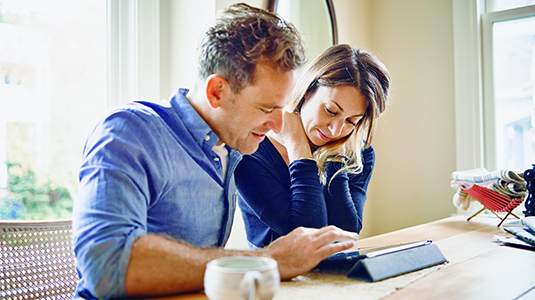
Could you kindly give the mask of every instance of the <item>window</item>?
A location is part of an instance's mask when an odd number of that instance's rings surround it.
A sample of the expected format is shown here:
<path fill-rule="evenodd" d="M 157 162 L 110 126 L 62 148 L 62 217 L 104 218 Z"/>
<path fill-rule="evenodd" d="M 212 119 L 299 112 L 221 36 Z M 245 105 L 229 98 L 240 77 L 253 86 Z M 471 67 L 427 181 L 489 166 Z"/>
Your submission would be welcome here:
<path fill-rule="evenodd" d="M 455 91 L 456 105 L 456 128 L 457 170 L 464 170 L 482 167 L 492 170 L 508 168 L 523 171 L 535 163 L 535 123 L 534 114 L 535 100 L 533 91 L 535 80 L 535 0 L 453 0 L 454 18 Z"/>
<path fill-rule="evenodd" d="M 534 1 L 530 0 L 488 0 L 486 1 L 485 2 L 486 12 L 502 11 L 526 6 L 533 4 L 534 4 Z"/>
<path fill-rule="evenodd" d="M 535 71 L 535 5 L 527 6 L 521 5 L 535 4 L 535 1 L 501 1 L 487 1 L 487 8 L 496 10 L 487 12 L 482 15 L 483 51 L 484 119 L 484 134 L 486 154 L 485 164 L 493 169 L 503 169 L 524 170 L 530 168 L 531 164 L 535 162 L 535 99 L 534 95 Z"/>
<path fill-rule="evenodd" d="M 79 0 L 0 0 L 0 219 L 62 219 L 71 217 L 73 200 L 76 194 L 79 169 L 84 142 L 91 129 L 108 108 L 138 98 L 159 101 L 159 1 Z"/>
<path fill-rule="evenodd" d="M 42 1 L 37 0 L 0 0 L 0 107 L 0 219 L 45 219 L 70 218 L 77 181 L 77 176 L 84 140 L 96 118 L 106 109 L 106 2 L 90 0 L 71 1 L 67 0 Z"/>
<path fill-rule="evenodd" d="M 456 126 L 456 138 L 457 170 L 465 170 L 484 167 L 490 171 L 508 168 L 522 172 L 535 163 L 535 99 L 534 95 L 535 71 L 535 0 L 453 0 Z M 521 215 L 525 205 L 521 205 L 514 210 L 517 215 Z M 475 213 L 481 206 L 473 205 L 468 213 Z"/>

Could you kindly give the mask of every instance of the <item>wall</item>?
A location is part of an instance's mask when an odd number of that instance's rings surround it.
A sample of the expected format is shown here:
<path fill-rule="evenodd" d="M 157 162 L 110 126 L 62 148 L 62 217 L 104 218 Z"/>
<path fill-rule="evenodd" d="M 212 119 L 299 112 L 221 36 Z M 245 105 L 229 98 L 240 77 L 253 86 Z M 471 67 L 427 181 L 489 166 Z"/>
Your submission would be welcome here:
<path fill-rule="evenodd" d="M 451 172 L 455 171 L 455 120 L 453 62 L 452 0 L 372 0 L 368 1 L 334 0 L 340 27 L 340 42 L 347 42 L 373 51 L 385 64 L 391 73 L 393 85 L 391 91 L 390 104 L 383 118 L 379 123 L 373 145 L 376 151 L 376 164 L 369 190 L 369 197 L 365 207 L 363 237 L 382 233 L 447 217 L 456 211 L 452 203 L 453 192 L 449 186 Z M 363 29 L 354 31 L 348 28 Z"/>
<path fill-rule="evenodd" d="M 370 4 L 370 0 L 333 0 L 333 3 L 337 21 L 338 27 L 339 43 L 345 43 L 353 45 L 357 47 L 370 50 Z"/>
<path fill-rule="evenodd" d="M 213 21 L 217 13 L 234 3 L 243 2 L 256 7 L 265 7 L 266 0 L 233 1 L 229 0 L 160 0 L 160 12 L 161 16 L 160 20 L 161 36 L 161 96 L 166 99 L 178 86 L 183 87 L 193 87 L 196 80 L 197 55 L 196 50 L 201 36 Z"/>
<path fill-rule="evenodd" d="M 196 66 L 197 58 L 196 51 L 197 45 L 202 34 L 214 17 L 216 12 L 216 4 L 214 0 L 198 0 L 194 1 L 182 0 L 160 0 L 161 21 L 160 25 L 161 31 L 161 96 L 166 99 L 177 86 L 186 87 L 193 87 L 196 77 Z"/>
<path fill-rule="evenodd" d="M 365 207 L 363 237 L 374 235 L 450 216 L 455 210 L 451 200 L 454 193 L 449 186 L 450 175 L 455 169 L 455 141 L 452 0 L 333 0 L 338 20 L 340 43 L 348 43 L 374 52 L 387 66 L 392 76 L 391 102 L 384 117 L 379 123 L 373 145 L 376 151 L 377 160 L 369 191 L 368 201 Z M 200 22 L 207 25 L 218 10 L 238 1 L 206 0 L 202 10 L 192 7 L 187 10 L 182 9 L 196 1 L 178 0 L 162 0 L 162 7 L 169 7 L 168 21 L 170 30 L 163 33 L 170 37 L 168 57 L 170 62 L 167 70 L 162 69 L 170 80 L 162 83 L 162 95 L 167 95 L 179 84 L 187 84 L 194 79 L 187 70 L 195 66 L 196 35 L 200 35 L 207 26 L 200 26 Z M 244 248 L 243 224 L 237 214 L 235 229 L 230 242 L 231 248 Z M 257 7 L 264 5 L 264 1 L 247 1 Z"/>

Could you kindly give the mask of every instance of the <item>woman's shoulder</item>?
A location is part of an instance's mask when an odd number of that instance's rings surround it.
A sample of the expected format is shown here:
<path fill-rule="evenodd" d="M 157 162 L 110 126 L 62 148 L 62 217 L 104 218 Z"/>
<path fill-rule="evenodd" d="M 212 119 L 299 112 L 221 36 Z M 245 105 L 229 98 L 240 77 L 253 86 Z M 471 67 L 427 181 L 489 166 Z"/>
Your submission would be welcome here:
<path fill-rule="evenodd" d="M 369 147 L 363 149 L 362 152 L 363 161 L 375 160 L 375 152 L 373 146 L 370 145 Z"/>
<path fill-rule="evenodd" d="M 244 166 L 255 165 L 261 165 L 271 167 L 278 166 L 282 163 L 286 166 L 282 157 L 275 147 L 267 137 L 259 145 L 258 149 L 253 153 L 249 155 L 244 155 L 240 164 L 240 165 Z"/>
<path fill-rule="evenodd" d="M 258 149 L 253 153 L 249 155 L 244 155 L 243 158 L 245 160 L 253 160 L 262 161 L 271 160 L 273 156 L 278 155 L 280 155 L 276 149 L 269 140 L 268 138 L 265 138 L 259 145 Z"/>
<path fill-rule="evenodd" d="M 261 142 L 257 151 L 249 155 L 244 155 L 241 161 L 236 168 L 235 174 L 237 181 L 243 184 L 244 180 L 250 183 L 255 178 L 263 178 L 264 181 L 267 176 L 282 181 L 289 181 L 289 172 L 288 167 L 280 154 L 267 138 Z"/>

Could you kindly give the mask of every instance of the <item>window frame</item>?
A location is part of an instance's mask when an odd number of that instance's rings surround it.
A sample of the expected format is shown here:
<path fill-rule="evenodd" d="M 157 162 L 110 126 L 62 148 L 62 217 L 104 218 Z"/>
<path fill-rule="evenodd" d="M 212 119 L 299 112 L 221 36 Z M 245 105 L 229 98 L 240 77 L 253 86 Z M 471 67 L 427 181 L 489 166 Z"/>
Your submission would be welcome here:
<path fill-rule="evenodd" d="M 484 123 L 484 140 L 485 158 L 484 162 L 488 169 L 496 170 L 496 150 L 495 127 L 494 90 L 494 66 L 493 61 L 494 55 L 493 42 L 493 23 L 498 22 L 505 21 L 535 16 L 535 5 L 532 5 L 523 7 L 500 11 L 495 11 L 483 13 L 481 17 L 482 34 L 483 68 L 483 83 Z"/>
<path fill-rule="evenodd" d="M 108 91 L 108 108 L 114 107 L 138 99 L 156 101 L 160 100 L 160 2 L 136 0 L 129 1 L 113 0 L 107 0 L 107 35 Z"/>
<path fill-rule="evenodd" d="M 456 170 L 463 170 L 479 168 L 484 166 L 483 129 L 483 106 L 482 79 L 481 40 L 479 16 L 481 15 L 481 2 L 477 0 L 453 0 L 453 22 L 454 44 L 454 65 L 456 136 Z"/>
<path fill-rule="evenodd" d="M 456 136 L 456 170 L 465 170 L 484 167 L 490 170 L 496 169 L 496 157 L 494 131 L 494 92 L 492 38 L 492 26 L 493 22 L 526 17 L 535 16 L 535 5 L 528 6 L 500 11 L 485 12 L 485 8 L 493 7 L 493 0 L 453 0 L 454 57 Z"/>

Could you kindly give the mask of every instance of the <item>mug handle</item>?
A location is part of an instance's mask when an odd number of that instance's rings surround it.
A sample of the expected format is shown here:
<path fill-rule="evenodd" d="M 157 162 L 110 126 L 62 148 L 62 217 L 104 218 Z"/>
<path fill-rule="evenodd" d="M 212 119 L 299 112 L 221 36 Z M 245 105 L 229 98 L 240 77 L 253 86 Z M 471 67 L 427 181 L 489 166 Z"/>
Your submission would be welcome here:
<path fill-rule="evenodd" d="M 254 300 L 255 298 L 256 291 L 257 287 L 261 286 L 263 282 L 263 278 L 262 274 L 258 271 L 249 271 L 245 273 L 245 274 L 241 284 L 242 286 L 242 290 L 243 290 L 245 286 L 245 291 L 247 295 L 248 293 L 248 300 Z"/>

